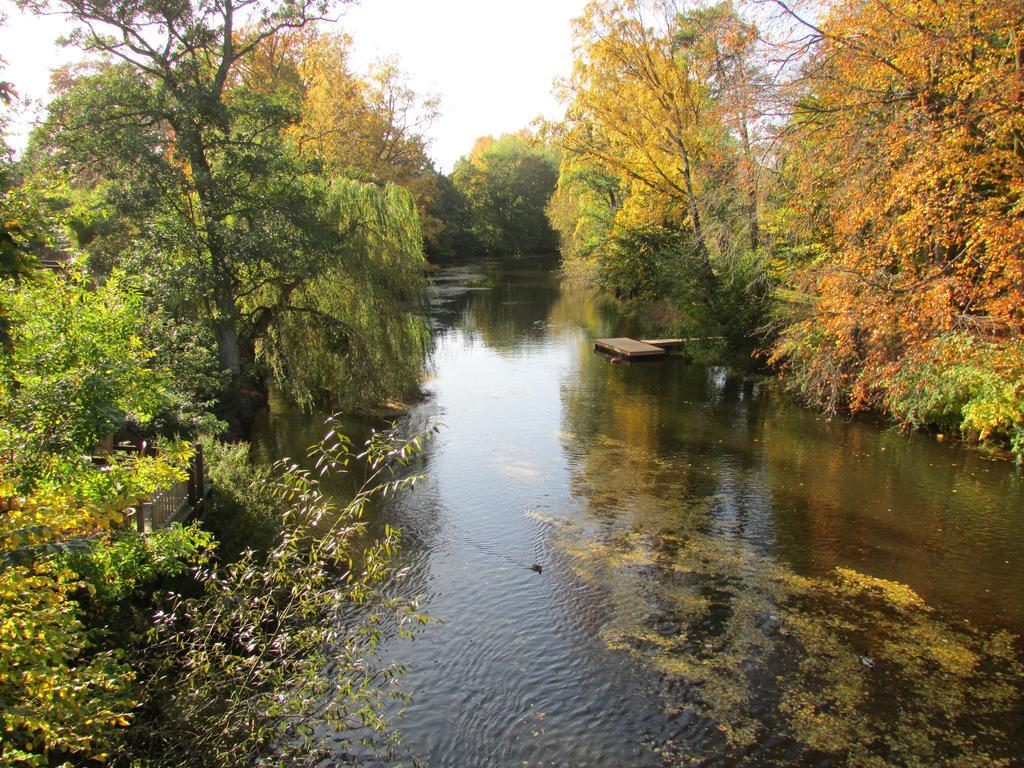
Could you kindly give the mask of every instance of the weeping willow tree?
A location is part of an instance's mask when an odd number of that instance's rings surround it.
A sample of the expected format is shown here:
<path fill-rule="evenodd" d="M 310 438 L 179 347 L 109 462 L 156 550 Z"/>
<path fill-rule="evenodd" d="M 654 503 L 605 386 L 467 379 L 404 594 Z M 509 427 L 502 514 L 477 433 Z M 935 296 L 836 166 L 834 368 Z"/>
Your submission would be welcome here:
<path fill-rule="evenodd" d="M 419 220 L 411 193 L 394 185 L 380 187 L 347 179 L 335 179 L 328 188 L 322 216 L 339 238 L 338 257 L 289 295 L 287 308 L 279 312 L 258 345 L 257 356 L 269 367 L 276 385 L 299 404 L 307 407 L 315 403 L 347 408 L 405 397 L 417 391 L 421 366 L 430 336 L 425 319 L 424 260 Z"/>

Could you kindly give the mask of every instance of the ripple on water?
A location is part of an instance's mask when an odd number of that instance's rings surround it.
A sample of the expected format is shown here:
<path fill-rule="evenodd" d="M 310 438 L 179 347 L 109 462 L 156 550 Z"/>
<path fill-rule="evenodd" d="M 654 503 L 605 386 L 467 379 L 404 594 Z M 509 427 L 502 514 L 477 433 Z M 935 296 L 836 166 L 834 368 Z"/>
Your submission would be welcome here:
<path fill-rule="evenodd" d="M 1020 632 L 1024 627 L 1024 483 L 1020 472 L 954 443 L 888 431 L 868 422 L 823 419 L 725 371 L 673 362 L 614 366 L 591 350 L 591 338 L 633 333 L 628 321 L 590 294 L 559 284 L 544 272 L 473 269 L 441 272 L 434 287 L 436 314 L 430 399 L 411 411 L 408 424 L 422 426 L 439 415 L 446 426 L 423 460 L 427 482 L 371 511 L 405 533 L 397 592 L 428 597 L 432 622 L 413 641 L 389 640 L 384 656 L 410 664 L 402 683 L 415 696 L 398 724 L 408 752 L 435 766 L 550 766 L 996 764 L 1024 753 Z"/>

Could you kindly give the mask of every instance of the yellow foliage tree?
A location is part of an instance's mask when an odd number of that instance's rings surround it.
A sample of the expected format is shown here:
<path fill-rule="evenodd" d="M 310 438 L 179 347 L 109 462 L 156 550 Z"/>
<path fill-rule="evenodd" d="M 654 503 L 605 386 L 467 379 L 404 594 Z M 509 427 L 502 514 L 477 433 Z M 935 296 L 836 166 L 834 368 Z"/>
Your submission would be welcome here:
<path fill-rule="evenodd" d="M 729 2 L 685 11 L 669 0 L 594 0 L 574 23 L 576 62 L 572 76 L 560 86 L 561 97 L 568 105 L 565 121 L 548 129 L 564 151 L 561 183 L 552 210 L 573 256 L 598 247 L 602 229 L 606 237 L 663 230 L 688 233 L 691 253 L 686 278 L 698 284 L 703 302 L 714 300 L 724 270 L 733 268 L 735 258 L 756 251 L 760 244 L 761 167 L 763 160 L 759 97 L 766 85 L 758 54 L 757 27 L 743 19 Z M 678 238 L 669 234 L 670 250 L 679 248 Z M 593 216 L 603 206 L 611 216 Z"/>
<path fill-rule="evenodd" d="M 318 159 L 331 175 L 349 177 L 383 186 L 392 183 L 411 191 L 416 202 L 425 239 L 431 239 L 440 231 L 441 223 L 426 213 L 435 192 L 435 176 L 427 151 L 425 132 L 438 116 L 439 97 L 432 95 L 421 97 L 410 87 L 395 58 L 374 63 L 364 76 L 354 71 L 350 61 L 351 38 L 308 28 L 282 31 L 266 39 L 238 72 L 239 82 L 264 94 L 276 92 L 294 100 L 299 114 L 289 134 L 305 157 Z"/>
<path fill-rule="evenodd" d="M 695 247 L 703 262 L 704 279 L 710 289 L 714 279 L 703 231 L 698 197 L 703 189 L 694 165 L 708 152 L 708 127 L 703 120 L 707 90 L 674 55 L 671 30 L 675 14 L 668 3 L 627 0 L 620 2 L 591 2 L 574 25 L 578 58 L 571 78 L 561 86 L 561 95 L 569 104 L 565 123 L 555 131 L 555 140 L 569 154 L 582 156 L 621 177 L 626 196 L 652 196 L 664 201 L 666 206 L 626 205 L 619 216 L 620 223 L 640 227 L 669 220 L 685 221 L 692 231 Z"/>

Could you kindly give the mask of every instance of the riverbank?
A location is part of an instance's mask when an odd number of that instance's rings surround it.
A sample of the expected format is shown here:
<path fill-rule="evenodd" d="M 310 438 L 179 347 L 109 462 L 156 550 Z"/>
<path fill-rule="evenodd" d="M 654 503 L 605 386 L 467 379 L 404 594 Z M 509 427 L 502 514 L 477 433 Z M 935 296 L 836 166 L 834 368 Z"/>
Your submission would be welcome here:
<path fill-rule="evenodd" d="M 869 400 L 854 405 L 849 398 L 839 397 L 827 403 L 812 396 L 792 362 L 772 351 L 777 339 L 767 335 L 760 338 L 750 338 L 736 349 L 725 336 L 691 337 L 690 342 L 674 352 L 697 364 L 726 366 L 736 375 L 771 386 L 795 401 L 830 418 L 864 420 L 905 432 L 915 431 L 938 441 L 960 441 L 991 456 L 1024 464 L 1024 403 L 1014 405 L 1019 398 L 1012 371 L 995 359 L 990 362 L 991 368 L 980 367 L 978 361 L 949 359 L 946 372 L 933 371 L 927 376 L 910 367 L 903 373 L 891 375 L 900 389 L 877 393 Z M 622 302 L 609 294 L 605 298 L 618 306 L 628 332 L 636 337 L 663 338 L 689 334 L 687 312 L 667 300 Z M 584 290 L 599 290 L 591 281 L 577 275 L 568 279 Z"/>

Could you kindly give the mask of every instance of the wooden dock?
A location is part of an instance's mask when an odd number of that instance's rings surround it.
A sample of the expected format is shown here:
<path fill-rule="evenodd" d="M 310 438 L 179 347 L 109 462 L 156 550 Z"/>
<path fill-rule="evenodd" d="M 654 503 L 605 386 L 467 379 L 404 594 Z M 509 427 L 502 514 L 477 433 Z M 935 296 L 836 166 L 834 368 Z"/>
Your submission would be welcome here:
<path fill-rule="evenodd" d="M 624 337 L 601 339 L 595 340 L 595 349 L 604 352 L 629 360 L 659 357 L 666 355 L 666 350 L 660 346 Z"/>
<path fill-rule="evenodd" d="M 665 350 L 673 349 L 681 347 L 685 344 L 686 339 L 676 338 L 667 338 L 665 339 L 641 339 L 640 342 L 646 344 L 658 347 Z"/>

